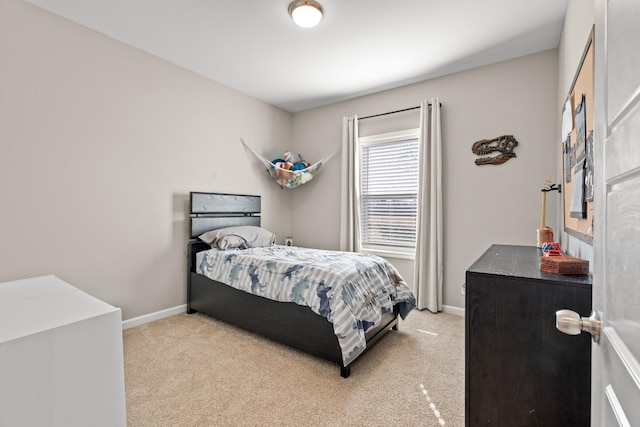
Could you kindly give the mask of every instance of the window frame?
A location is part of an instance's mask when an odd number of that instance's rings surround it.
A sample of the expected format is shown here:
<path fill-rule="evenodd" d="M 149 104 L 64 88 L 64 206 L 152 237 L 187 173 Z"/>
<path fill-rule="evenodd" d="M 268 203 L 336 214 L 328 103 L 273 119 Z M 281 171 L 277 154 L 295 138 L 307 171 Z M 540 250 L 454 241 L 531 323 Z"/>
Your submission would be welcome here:
<path fill-rule="evenodd" d="M 361 207 L 362 196 L 361 177 L 361 167 L 363 152 L 363 147 L 382 143 L 399 142 L 410 140 L 417 140 L 418 145 L 420 142 L 420 128 L 413 128 L 392 132 L 382 133 L 365 136 L 359 136 L 357 143 L 358 147 L 357 170 L 357 176 L 355 182 L 357 186 L 357 198 L 360 233 L 359 232 L 360 240 L 359 244 L 361 252 L 380 256 L 415 260 L 416 241 L 413 248 L 400 248 L 391 246 L 377 245 L 365 245 L 362 239 L 364 235 L 363 222 L 363 215 Z M 416 229 L 417 227 L 417 211 L 416 213 Z M 418 195 L 416 191 L 416 200 Z"/>

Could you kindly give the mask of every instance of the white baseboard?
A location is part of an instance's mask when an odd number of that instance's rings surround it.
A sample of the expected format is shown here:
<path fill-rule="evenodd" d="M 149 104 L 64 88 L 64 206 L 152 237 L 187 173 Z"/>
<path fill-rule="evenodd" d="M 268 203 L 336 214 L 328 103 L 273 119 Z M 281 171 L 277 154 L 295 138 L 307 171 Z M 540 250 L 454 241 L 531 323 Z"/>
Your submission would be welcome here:
<path fill-rule="evenodd" d="M 449 306 L 443 305 L 443 312 L 464 317 L 465 317 L 465 309 L 463 308 L 458 307 L 454 306 Z"/>
<path fill-rule="evenodd" d="M 122 328 L 123 330 L 127 329 L 147 323 L 164 318 L 178 314 L 186 312 L 187 306 L 186 304 L 162 310 L 126 320 L 122 322 Z"/>
<path fill-rule="evenodd" d="M 129 319 L 122 322 L 122 328 L 123 330 L 127 329 L 167 317 L 186 312 L 187 304 L 182 305 L 166 309 Z M 443 305 L 443 312 L 464 317 L 465 315 L 465 309 L 459 307 Z"/>

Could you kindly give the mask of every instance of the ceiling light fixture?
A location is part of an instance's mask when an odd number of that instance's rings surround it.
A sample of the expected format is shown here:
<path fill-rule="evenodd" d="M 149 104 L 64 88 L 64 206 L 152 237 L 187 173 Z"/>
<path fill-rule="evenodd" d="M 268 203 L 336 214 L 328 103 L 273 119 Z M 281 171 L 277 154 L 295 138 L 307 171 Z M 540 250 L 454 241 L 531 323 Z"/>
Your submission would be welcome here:
<path fill-rule="evenodd" d="M 316 0 L 294 0 L 289 6 L 289 13 L 296 24 L 304 28 L 310 28 L 316 26 L 322 18 L 323 12 L 322 7 Z"/>

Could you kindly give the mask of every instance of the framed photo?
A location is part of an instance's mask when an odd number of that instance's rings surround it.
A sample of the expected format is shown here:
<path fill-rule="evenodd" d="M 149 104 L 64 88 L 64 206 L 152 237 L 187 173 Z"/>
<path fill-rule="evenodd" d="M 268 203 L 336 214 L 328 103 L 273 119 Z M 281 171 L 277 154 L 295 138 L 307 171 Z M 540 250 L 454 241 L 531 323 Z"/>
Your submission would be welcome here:
<path fill-rule="evenodd" d="M 584 198 L 586 202 L 592 202 L 594 198 L 594 190 L 593 186 L 594 182 L 593 171 L 594 166 L 593 151 L 593 130 L 591 130 L 588 135 L 586 141 L 586 155 L 585 159 L 584 180 Z"/>
<path fill-rule="evenodd" d="M 586 218 L 586 202 L 584 196 L 584 187 L 583 183 L 584 169 L 584 160 L 576 166 L 574 173 L 575 183 L 572 189 L 570 208 L 570 217 L 573 218 L 582 219 Z"/>
<path fill-rule="evenodd" d="M 564 144 L 564 154 L 565 164 L 564 168 L 565 172 L 565 184 L 572 182 L 572 164 L 571 151 L 572 153 L 571 146 L 571 137 L 568 135 Z"/>
<path fill-rule="evenodd" d="M 577 135 L 575 147 L 575 165 L 582 161 L 585 157 L 586 149 L 586 116 L 585 111 L 586 105 L 585 100 L 585 96 L 586 95 L 582 94 L 581 101 L 578 105 L 575 112 L 575 116 L 576 134 Z"/>

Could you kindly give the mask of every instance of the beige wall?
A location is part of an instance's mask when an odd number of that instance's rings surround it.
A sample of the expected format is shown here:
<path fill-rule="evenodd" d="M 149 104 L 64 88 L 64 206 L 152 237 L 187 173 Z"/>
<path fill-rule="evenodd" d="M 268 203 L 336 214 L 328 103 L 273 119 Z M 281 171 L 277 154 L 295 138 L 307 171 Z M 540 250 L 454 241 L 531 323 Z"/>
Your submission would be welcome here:
<path fill-rule="evenodd" d="M 239 142 L 240 135 L 263 152 L 281 152 L 280 145 L 291 140 L 292 115 L 19 0 L 0 0 L 0 260 L 0 281 L 52 274 L 107 302 L 122 308 L 125 319 L 184 304 L 186 297 L 186 276 L 187 204 L 189 191 L 233 192 L 263 195 L 263 224 L 277 233 L 279 240 L 290 231 L 290 196 L 270 181 Z"/>
<path fill-rule="evenodd" d="M 445 222 L 445 287 L 444 304 L 450 307 L 465 307 L 460 285 L 465 281 L 465 270 L 493 243 L 535 245 L 540 219 L 540 191 L 547 176 L 555 176 L 558 152 L 557 139 L 557 90 L 558 86 L 557 49 L 431 80 L 295 114 L 293 124 L 293 139 L 298 150 L 310 159 L 317 159 L 337 148 L 341 140 L 341 117 L 352 115 L 364 116 L 418 105 L 422 99 L 439 97 L 443 105 L 442 113 L 444 210 Z M 292 233 L 297 244 L 333 249 L 339 246 L 339 224 L 340 158 L 329 162 L 320 175 L 308 184 L 293 191 L 292 216 Z M 512 133 L 520 144 L 515 150 L 517 157 L 499 166 L 477 166 L 470 146 L 477 140 L 495 137 Z M 418 127 L 418 113 L 416 111 L 362 121 L 361 134 L 383 132 L 406 127 Z M 407 281 L 412 281 L 412 267 L 404 261 L 395 260 Z M 551 205 L 548 212 L 550 227 L 557 230 L 555 206 Z"/>
<path fill-rule="evenodd" d="M 342 116 L 363 116 L 418 105 L 421 99 L 439 97 L 443 105 L 445 249 L 445 306 L 465 307 L 460 290 L 466 268 L 492 243 L 534 245 L 539 218 L 541 184 L 548 175 L 555 175 L 558 161 L 558 116 L 568 68 L 585 45 L 581 34 L 571 43 L 565 33 L 559 62 L 556 49 L 292 115 L 18 0 L 0 0 L 0 192 L 2 203 L 0 253 L 2 257 L 1 281 L 52 273 L 107 302 L 122 308 L 126 319 L 185 303 L 185 275 L 186 211 L 189 191 L 233 192 L 263 195 L 263 225 L 277 233 L 278 240 L 291 233 L 296 244 L 336 250 L 339 240 L 340 155 L 333 158 L 312 182 L 293 190 L 280 190 L 238 143 L 240 135 L 266 155 L 274 157 L 287 148 L 295 148 L 312 162 L 340 148 Z M 500 166 L 476 166 L 470 148 L 475 140 L 513 133 L 521 145 L 516 149 L 517 157 Z M 384 132 L 419 125 L 416 111 L 361 122 L 362 134 Z M 412 281 L 412 262 L 393 260 L 407 280 Z M 579 0 L 570 0 L 570 9 L 582 10 Z M 578 13 L 577 26 L 583 29 L 584 13 Z M 549 218 L 559 218 L 551 204 Z"/>

